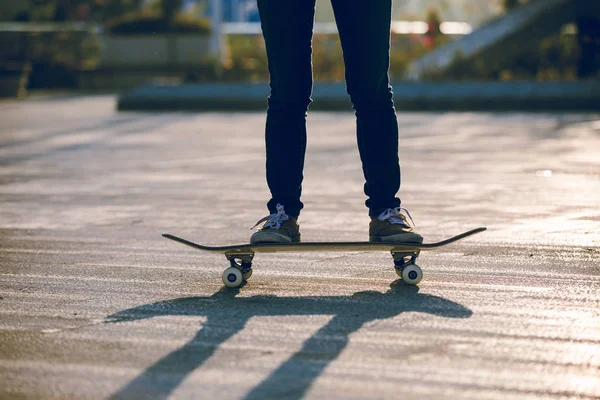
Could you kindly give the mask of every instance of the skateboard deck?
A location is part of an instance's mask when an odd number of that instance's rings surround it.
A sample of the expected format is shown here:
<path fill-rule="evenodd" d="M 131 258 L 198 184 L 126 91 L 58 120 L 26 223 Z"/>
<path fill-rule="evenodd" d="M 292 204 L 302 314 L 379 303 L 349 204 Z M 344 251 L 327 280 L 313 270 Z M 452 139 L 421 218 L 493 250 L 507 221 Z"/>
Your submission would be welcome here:
<path fill-rule="evenodd" d="M 421 251 L 436 249 L 455 242 L 486 230 L 486 227 L 479 227 L 438 242 L 418 244 L 402 244 L 386 242 L 305 242 L 289 244 L 262 243 L 219 246 L 206 246 L 166 233 L 161 236 L 202 251 L 221 254 L 225 255 L 230 264 L 223 274 L 223 283 L 229 287 L 238 287 L 252 275 L 252 263 L 255 253 L 304 252 L 316 251 L 327 252 L 382 251 L 390 251 L 394 260 L 394 265 L 397 273 L 407 284 L 416 284 L 422 279 L 422 272 L 415 262 Z"/>
<path fill-rule="evenodd" d="M 486 227 L 480 227 L 435 243 L 411 244 L 403 244 L 384 242 L 304 242 L 288 244 L 263 243 L 220 246 L 209 246 L 198 244 L 176 236 L 167 233 L 161 234 L 164 237 L 202 251 L 222 254 L 226 255 L 264 253 L 321 251 L 325 252 L 329 251 L 334 252 L 369 251 L 405 251 L 409 252 L 434 249 L 444 246 L 486 230 Z"/>

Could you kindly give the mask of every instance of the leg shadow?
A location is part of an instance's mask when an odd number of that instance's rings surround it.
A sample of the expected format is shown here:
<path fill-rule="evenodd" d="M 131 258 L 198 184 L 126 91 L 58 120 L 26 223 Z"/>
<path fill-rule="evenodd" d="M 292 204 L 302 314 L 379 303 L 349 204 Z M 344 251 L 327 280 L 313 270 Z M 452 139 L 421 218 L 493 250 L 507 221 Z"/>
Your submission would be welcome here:
<path fill-rule="evenodd" d="M 195 297 L 167 300 L 122 311 L 107 318 L 107 322 L 129 321 L 169 315 L 205 316 L 207 320 L 195 337 L 182 347 L 165 356 L 113 395 L 111 399 L 129 399 L 133 398 L 166 399 L 182 382 L 189 375 L 213 355 L 220 345 L 242 330 L 250 318 L 262 316 L 313 315 L 332 315 L 332 319 L 304 343 L 299 351 L 283 363 L 244 397 L 248 400 L 271 398 L 301 399 L 331 362 L 338 358 L 348 344 L 350 335 L 358 330 L 368 322 L 393 318 L 405 312 L 418 312 L 449 318 L 469 318 L 473 312 L 462 305 L 440 297 L 419 293 L 419 287 L 405 285 L 400 279 L 390 285 L 390 289 L 384 293 L 373 291 L 358 292 L 350 296 L 316 296 L 294 297 L 258 296 L 235 298 L 239 290 L 224 288 L 210 297 Z"/>
<path fill-rule="evenodd" d="M 301 399 L 313 383 L 323 372 L 328 365 L 340 355 L 349 342 L 349 335 L 361 328 L 365 322 L 361 320 L 349 320 L 341 316 L 337 315 L 320 329 L 303 344 L 302 348 L 273 372 L 262 382 L 245 396 L 244 400 L 275 399 Z"/>
<path fill-rule="evenodd" d="M 186 377 L 205 362 L 213 355 L 220 345 L 243 329 L 248 319 L 238 318 L 229 318 L 224 325 L 222 318 L 215 313 L 204 313 L 207 317 L 207 321 L 193 338 L 180 348 L 167 355 L 148 368 L 144 372 L 109 398 L 114 400 L 145 399 L 167 399 Z M 125 320 L 141 319 L 159 315 L 185 315 L 191 313 L 187 312 L 182 313 L 175 309 L 159 307 L 159 312 L 155 314 L 150 314 L 148 308 L 141 310 L 142 314 L 121 318 Z M 239 289 L 233 290 L 224 288 L 207 299 L 211 303 L 230 300 L 239 293 Z M 194 303 L 188 305 L 198 304 L 199 299 L 194 299 Z"/>
<path fill-rule="evenodd" d="M 273 399 L 285 398 L 290 400 L 301 399 L 331 362 L 336 360 L 349 343 L 349 336 L 360 329 L 364 324 L 376 320 L 383 320 L 395 317 L 404 312 L 411 311 L 421 312 L 448 318 L 470 318 L 472 311 L 461 305 L 440 297 L 419 293 L 419 288 L 397 280 L 390 285 L 390 290 L 384 293 L 373 291 L 357 292 L 345 301 L 341 297 L 332 302 L 333 298 L 322 298 L 319 312 L 315 309 L 312 313 L 336 314 L 331 320 L 304 343 L 302 348 L 280 366 L 262 382 L 248 393 L 244 400 Z"/>

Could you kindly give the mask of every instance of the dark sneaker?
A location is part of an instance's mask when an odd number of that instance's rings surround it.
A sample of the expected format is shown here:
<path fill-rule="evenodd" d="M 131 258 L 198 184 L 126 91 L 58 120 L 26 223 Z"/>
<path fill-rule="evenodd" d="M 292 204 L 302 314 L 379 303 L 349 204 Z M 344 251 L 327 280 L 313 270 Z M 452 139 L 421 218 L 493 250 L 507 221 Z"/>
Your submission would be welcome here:
<path fill-rule="evenodd" d="M 414 223 L 410 215 L 406 209 L 398 207 L 399 208 L 390 208 L 383 212 L 377 217 L 372 217 L 369 227 L 369 242 L 391 242 L 398 243 L 421 244 L 424 238 L 415 230 Z M 409 218 L 411 223 L 407 222 Z"/>
<path fill-rule="evenodd" d="M 252 229 L 264 222 L 266 223 L 256 232 L 251 236 L 250 241 L 251 244 L 262 243 L 295 243 L 300 242 L 300 233 L 297 218 L 288 216 L 285 212 L 284 208 L 281 204 L 277 204 L 277 213 L 265 217 L 258 221 Z"/>

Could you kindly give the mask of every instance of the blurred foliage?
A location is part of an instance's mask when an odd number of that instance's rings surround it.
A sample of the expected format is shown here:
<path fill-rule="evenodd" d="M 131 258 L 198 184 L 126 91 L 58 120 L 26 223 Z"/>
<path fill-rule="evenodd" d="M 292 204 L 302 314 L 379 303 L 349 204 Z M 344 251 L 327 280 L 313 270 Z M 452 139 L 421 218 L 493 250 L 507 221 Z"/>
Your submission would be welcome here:
<path fill-rule="evenodd" d="M 104 22 L 146 9 L 153 9 L 169 20 L 175 17 L 183 4 L 183 0 L 14 0 L 14 4 L 9 7 L 0 6 L 0 18 L 5 14 L 11 15 L 19 22 L 58 22 L 73 21 Z"/>
<path fill-rule="evenodd" d="M 30 88 L 71 87 L 76 85 L 77 74 L 81 71 L 93 69 L 98 65 L 100 52 L 102 48 L 102 43 L 99 36 L 86 31 L 65 29 L 59 32 L 34 33 L 29 38 L 28 54 L 32 65 L 32 71 L 29 84 Z"/>
<path fill-rule="evenodd" d="M 261 35 L 229 35 L 227 39 L 227 53 L 222 68 L 217 60 L 207 59 L 207 66 L 190 72 L 186 79 L 190 81 L 208 81 L 212 80 L 233 81 L 268 82 L 269 76 L 265 45 Z M 313 40 L 313 73 L 315 81 L 328 82 L 343 82 L 345 71 L 341 46 L 338 34 L 315 34 Z M 429 51 L 421 37 L 410 37 L 403 35 L 392 35 L 392 42 L 390 75 L 398 79 L 404 74 L 410 62 Z"/>
<path fill-rule="evenodd" d="M 565 35 L 557 33 L 543 40 L 531 51 L 520 52 L 513 50 L 518 56 L 505 60 L 500 58 L 480 56 L 467 61 L 459 54 L 456 55 L 453 64 L 448 71 L 442 74 L 430 74 L 425 79 L 432 80 L 501 80 L 505 81 L 514 80 L 535 80 L 539 81 L 562 80 L 575 80 L 577 76 L 577 68 L 579 55 L 577 39 L 577 35 Z"/>
<path fill-rule="evenodd" d="M 253 35 L 249 36 L 243 35 L 232 35 L 227 37 L 227 52 L 223 66 L 221 78 L 226 81 L 246 81 L 250 82 L 265 81 L 269 81 L 269 76 L 265 45 L 262 36 L 258 35 Z"/>
<path fill-rule="evenodd" d="M 390 69 L 389 73 L 392 80 L 401 80 L 405 74 L 411 62 L 420 58 L 437 45 L 441 45 L 448 40 L 445 36 L 441 36 L 436 39 L 436 42 L 432 42 L 430 38 L 426 36 L 410 35 L 394 35 L 391 40 L 390 61 Z"/>
<path fill-rule="evenodd" d="M 174 18 L 177 13 L 181 8 L 183 0 L 162 0 L 161 2 L 162 16 L 165 20 L 170 21 Z"/>
<path fill-rule="evenodd" d="M 98 62 L 98 57 L 102 47 L 102 41 L 99 35 L 93 31 L 89 30 L 68 23 L 66 24 L 36 25 L 39 27 L 50 26 L 53 30 L 6 31 L 0 32 L 1 42 L 11 42 L 18 45 L 18 49 L 14 48 L 10 53 L 0 52 L 0 54 L 14 60 L 25 60 L 34 63 L 59 64 L 71 69 L 87 69 L 94 68 Z"/>
<path fill-rule="evenodd" d="M 126 14 L 135 12 L 141 9 L 142 5 L 145 2 L 142 0 L 90 0 L 98 4 L 98 11 L 99 17 L 96 18 L 102 21 L 109 21 L 122 16 Z"/>
<path fill-rule="evenodd" d="M 208 59 L 206 68 L 201 68 L 188 74 L 187 80 L 196 81 L 222 80 L 229 81 L 268 82 L 269 76 L 265 45 L 261 35 L 231 35 L 226 38 L 227 52 L 222 68 L 217 60 Z M 313 38 L 313 73 L 315 81 L 326 82 L 344 82 L 345 72 L 341 45 L 337 34 L 315 34 Z M 392 35 L 391 41 L 390 64 L 390 76 L 394 79 L 401 79 L 410 63 L 430 50 L 425 39 L 419 36 Z M 439 43 L 444 43 L 447 39 L 441 35 Z"/>
<path fill-rule="evenodd" d="M 49 21 L 64 18 L 69 19 L 103 21 L 107 19 L 106 32 L 125 35 L 134 34 L 192 33 L 210 34 L 210 20 L 179 12 L 182 0 L 31 0 L 32 4 L 29 17 L 32 21 Z M 520 50 L 518 43 L 509 44 L 519 56 L 506 60 L 489 54 L 466 62 L 460 54 L 456 55 L 453 67 L 445 74 L 427 76 L 428 80 L 571 80 L 576 79 L 579 54 L 579 47 L 576 34 L 556 34 L 540 42 L 532 49 Z M 55 84 L 73 81 L 78 71 L 96 68 L 101 47 L 101 40 L 97 35 L 75 29 L 69 30 L 67 22 L 63 31 L 50 33 L 31 33 L 28 39 L 30 44 L 27 58 L 33 65 L 33 85 Z M 217 81 L 268 82 L 269 76 L 264 40 L 261 35 L 230 35 L 225 38 L 227 46 L 225 62 L 207 56 L 203 65 L 180 73 L 186 81 Z M 442 45 L 452 39 L 439 32 L 440 16 L 434 9 L 430 9 L 427 18 L 431 32 L 424 35 L 391 35 L 390 74 L 392 80 L 401 80 L 411 62 L 419 58 L 435 47 Z M 338 34 L 315 34 L 313 40 L 313 72 L 315 81 L 326 82 L 343 82 L 345 68 Z M 528 0 L 498 0 L 507 9 L 526 3 Z"/>
<path fill-rule="evenodd" d="M 512 60 L 500 62 L 484 57 L 478 57 L 466 63 L 458 53 L 455 60 L 455 67 L 442 75 L 430 75 L 425 78 L 431 80 L 535 80 L 543 81 L 552 80 L 576 80 L 578 56 L 578 48 L 576 35 L 566 35 L 556 34 L 540 42 L 538 46 L 531 51 L 525 52 Z M 223 66 L 216 59 L 207 59 L 206 66 L 190 72 L 186 78 L 190 81 L 231 81 L 268 82 L 269 78 L 267 59 L 263 38 L 259 36 L 232 35 L 227 37 L 227 53 Z M 337 35 L 315 34 L 313 41 L 313 73 L 315 81 L 326 82 L 344 82 L 344 66 L 341 46 Z M 425 36 L 411 35 L 393 35 L 391 39 L 390 64 L 390 76 L 392 80 L 401 80 L 411 62 L 419 58 L 431 50 Z M 448 38 L 442 35 L 436 44 L 438 46 L 448 41 Z"/>
<path fill-rule="evenodd" d="M 184 77 L 184 81 L 189 82 L 212 82 L 216 81 L 229 82 L 268 82 L 269 76 L 265 46 L 262 36 L 256 35 L 232 35 L 225 38 L 225 54 L 223 62 L 216 57 L 210 56 L 205 59 L 203 65 L 187 72 Z"/>
<path fill-rule="evenodd" d="M 75 87 L 78 71 L 94 69 L 98 65 L 102 42 L 98 34 L 69 23 L 51 24 L 52 30 L 10 31 L 0 32 L 0 43 L 11 43 L 13 46 L 0 46 L 0 71 L 12 68 L 11 65 L 28 65 L 30 70 L 29 84 L 30 88 L 69 87 Z"/>
<path fill-rule="evenodd" d="M 168 33 L 179 34 L 191 34 L 191 33 L 208 35 L 210 32 L 210 20 L 206 18 L 202 18 L 186 13 L 178 13 L 171 16 L 169 20 L 163 17 L 162 13 L 152 10 L 144 10 L 137 12 L 128 14 L 110 21 L 106 25 L 106 30 L 112 34 L 131 35 L 164 34 Z"/>
<path fill-rule="evenodd" d="M 27 0 L 15 1 L 8 1 L 0 1 L 0 21 L 10 21 L 21 20 L 25 18 L 24 16 L 27 12 L 27 9 L 31 6 Z"/>
<path fill-rule="evenodd" d="M 338 34 L 330 35 L 323 34 L 321 35 L 315 35 L 313 41 L 313 72 L 314 80 L 328 82 L 339 82 L 344 80 L 345 71 L 343 61 L 343 54 Z"/>
<path fill-rule="evenodd" d="M 520 5 L 520 1 L 518 0 L 502 0 L 502 5 L 505 11 L 506 10 L 507 11 L 517 7 Z"/>

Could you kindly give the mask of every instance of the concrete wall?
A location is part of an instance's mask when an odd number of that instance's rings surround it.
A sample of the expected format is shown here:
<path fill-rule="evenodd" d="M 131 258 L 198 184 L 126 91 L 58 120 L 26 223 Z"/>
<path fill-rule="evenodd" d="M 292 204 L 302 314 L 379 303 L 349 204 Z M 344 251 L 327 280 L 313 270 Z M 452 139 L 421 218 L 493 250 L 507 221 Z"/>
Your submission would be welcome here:
<path fill-rule="evenodd" d="M 209 53 L 209 37 L 202 35 L 164 35 L 142 36 L 106 35 L 104 39 L 104 48 L 100 57 L 100 68 L 121 68 L 142 67 L 146 69 L 167 69 L 172 68 L 176 69 L 201 65 Z"/>

